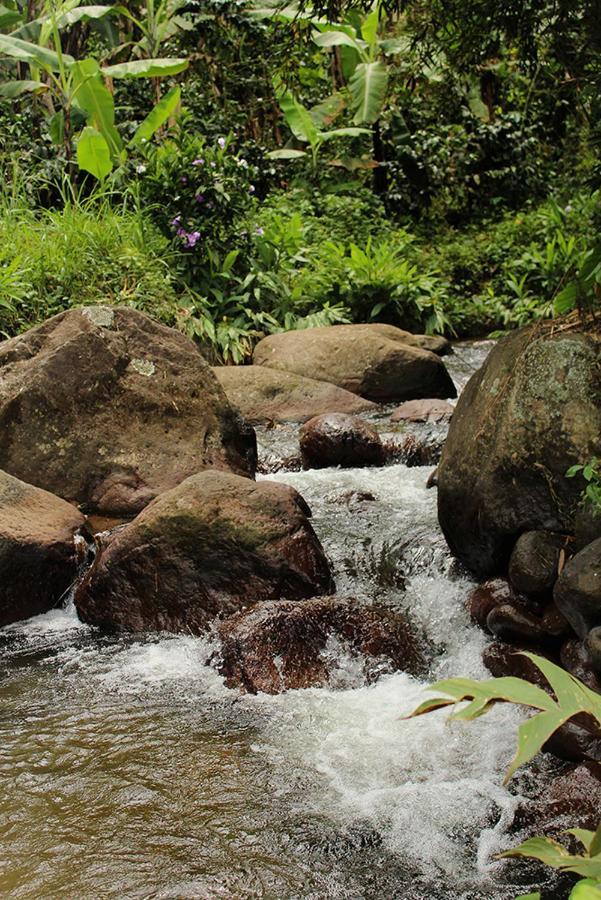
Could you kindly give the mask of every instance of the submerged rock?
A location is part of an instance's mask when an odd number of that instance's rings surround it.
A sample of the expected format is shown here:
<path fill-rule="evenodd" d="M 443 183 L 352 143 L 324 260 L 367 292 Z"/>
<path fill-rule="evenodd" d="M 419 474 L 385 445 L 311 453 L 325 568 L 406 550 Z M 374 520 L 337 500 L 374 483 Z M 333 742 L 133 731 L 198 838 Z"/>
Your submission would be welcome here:
<path fill-rule="evenodd" d="M 320 381 L 293 373 L 269 368 L 265 366 L 227 366 L 215 367 L 213 371 L 224 389 L 230 402 L 239 409 L 246 420 L 254 424 L 293 422 L 302 422 L 321 414 L 334 412 L 352 414 L 369 411 L 378 408 L 372 402 L 325 381 Z"/>
<path fill-rule="evenodd" d="M 271 335 L 259 342 L 253 353 L 253 364 L 285 371 L 334 384 L 346 390 L 375 401 L 404 400 L 415 398 L 447 398 L 456 396 L 456 389 L 441 359 L 429 348 L 435 348 L 440 352 L 448 344 L 444 340 L 423 335 L 412 335 L 393 326 L 376 324 L 362 325 L 357 324 L 306 329 Z"/>
<path fill-rule="evenodd" d="M 228 615 L 252 603 L 283 598 L 299 599 L 332 591 L 333 585 L 329 564 L 309 522 L 310 509 L 294 488 L 269 482 L 255 482 L 227 472 L 206 471 L 189 478 L 151 503 L 134 521 L 113 536 L 76 592 L 75 603 L 82 620 L 109 630 L 145 631 L 150 630 L 201 632 L 219 615 Z"/>
<path fill-rule="evenodd" d="M 45 612 L 56 606 L 75 578 L 78 566 L 75 536 L 85 523 L 85 519 L 75 507 L 51 494 L 0 471 L 0 626 Z"/>
<path fill-rule="evenodd" d="M 334 638 L 361 657 L 368 671 L 375 661 L 388 671 L 401 669 L 416 674 L 423 668 L 423 656 L 403 617 L 384 608 L 359 606 L 353 599 L 338 596 L 315 598 L 298 602 L 272 602 L 260 603 L 220 623 L 218 630 L 222 645 L 216 664 L 229 687 L 238 687 L 250 693 L 261 692 L 275 694 L 291 689 L 325 686 L 336 667 L 335 655 L 328 652 L 329 641 Z"/>
<path fill-rule="evenodd" d="M 439 466 L 438 503 L 440 524 L 451 549 L 470 569 L 483 576 L 504 570 L 517 538 L 525 531 L 542 530 L 569 534 L 582 485 L 578 479 L 567 479 L 564 474 L 570 465 L 590 459 L 598 450 L 601 431 L 601 340 L 598 335 L 573 332 L 554 332 L 551 326 L 539 325 L 510 334 L 495 347 L 482 367 L 472 378 L 458 401 Z"/>
<path fill-rule="evenodd" d="M 584 638 L 591 629 L 601 625 L 601 537 L 583 549 L 567 563 L 555 585 L 554 598 L 557 605 L 580 637 Z"/>
<path fill-rule="evenodd" d="M 89 307 L 67 311 L 22 335 L 0 343 L 0 466 L 14 475 L 80 505 L 86 511 L 111 516 L 133 516 L 159 493 L 171 488 L 195 472 L 212 466 L 253 475 L 256 456 L 254 432 L 230 406 L 224 392 L 193 343 L 180 333 L 159 324 L 140 312 L 124 307 Z"/>
<path fill-rule="evenodd" d="M 384 461 L 385 453 L 379 434 L 374 427 L 357 417 L 339 413 L 333 413 L 314 417 L 301 428 L 299 437 L 302 461 L 305 468 L 323 468 L 331 466 L 356 467 L 381 465 Z"/>

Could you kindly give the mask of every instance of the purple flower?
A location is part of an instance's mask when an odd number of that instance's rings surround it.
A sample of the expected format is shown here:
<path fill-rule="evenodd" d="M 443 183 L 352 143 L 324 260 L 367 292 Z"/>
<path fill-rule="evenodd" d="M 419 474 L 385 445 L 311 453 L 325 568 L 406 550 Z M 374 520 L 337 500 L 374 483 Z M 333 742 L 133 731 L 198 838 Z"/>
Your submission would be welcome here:
<path fill-rule="evenodd" d="M 195 159 L 192 163 L 193 166 L 200 166 L 204 164 L 204 159 L 202 158 L 197 158 L 199 159 Z"/>
<path fill-rule="evenodd" d="M 193 248 L 201 237 L 200 232 L 195 231 L 188 234 L 187 237 L 187 247 Z"/>
<path fill-rule="evenodd" d="M 263 236 L 264 234 L 264 230 L 262 227 L 258 227 L 255 231 L 255 234 L 258 236 Z"/>
<path fill-rule="evenodd" d="M 172 220 L 171 225 L 174 226 L 174 227 L 179 225 L 181 221 L 181 215 L 178 215 Z"/>
<path fill-rule="evenodd" d="M 222 137 L 220 137 L 217 142 L 220 148 L 223 149 L 224 149 L 226 144 L 226 140 Z"/>
<path fill-rule="evenodd" d="M 188 179 L 186 175 L 185 175 L 181 177 L 180 181 L 183 183 L 187 183 Z"/>
<path fill-rule="evenodd" d="M 205 199 L 204 195 L 202 194 L 197 194 L 195 197 L 196 202 L 199 203 L 203 203 Z"/>

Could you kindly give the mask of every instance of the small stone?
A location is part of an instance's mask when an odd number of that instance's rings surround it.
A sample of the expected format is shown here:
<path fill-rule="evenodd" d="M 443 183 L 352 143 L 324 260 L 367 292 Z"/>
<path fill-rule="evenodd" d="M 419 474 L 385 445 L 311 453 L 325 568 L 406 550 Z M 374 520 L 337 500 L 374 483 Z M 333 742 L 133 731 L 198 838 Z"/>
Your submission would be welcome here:
<path fill-rule="evenodd" d="M 424 399 L 422 400 L 410 400 L 400 404 L 390 417 L 392 422 L 406 421 L 415 422 L 437 422 L 451 419 L 455 408 L 449 403 L 445 401 L 437 399 Z"/>
<path fill-rule="evenodd" d="M 516 590 L 528 595 L 537 596 L 550 594 L 557 578 L 561 551 L 566 545 L 566 536 L 541 530 L 525 532 L 518 540 L 513 550 L 509 564 L 509 578 L 511 583 Z"/>
<path fill-rule="evenodd" d="M 494 607 L 487 617 L 486 624 L 491 633 L 500 639 L 508 642 L 523 641 L 535 644 L 554 645 L 567 631 L 567 624 L 556 610 L 546 611 L 542 618 L 538 618 L 526 609 L 509 604 L 505 604 Z"/>
<path fill-rule="evenodd" d="M 300 447 L 304 468 L 323 468 L 331 466 L 353 467 L 381 465 L 384 461 L 384 449 L 379 435 L 374 427 L 357 417 L 339 413 L 333 413 L 315 417 L 310 420 L 300 429 Z"/>
<path fill-rule="evenodd" d="M 592 629 L 588 634 L 584 642 L 585 647 L 593 669 L 597 674 L 601 676 L 601 627 L 598 626 Z"/>
<path fill-rule="evenodd" d="M 601 537 L 577 553 L 566 565 L 556 583 L 554 591 L 554 598 L 558 607 L 580 637 L 584 639 L 590 630 L 601 625 Z"/>

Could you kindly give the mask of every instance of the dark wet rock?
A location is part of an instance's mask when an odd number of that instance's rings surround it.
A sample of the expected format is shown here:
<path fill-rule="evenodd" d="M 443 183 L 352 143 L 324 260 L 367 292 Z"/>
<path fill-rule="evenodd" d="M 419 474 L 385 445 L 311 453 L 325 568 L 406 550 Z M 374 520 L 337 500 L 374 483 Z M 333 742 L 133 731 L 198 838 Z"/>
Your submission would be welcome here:
<path fill-rule="evenodd" d="M 227 366 L 215 367 L 213 371 L 224 389 L 231 404 L 238 408 L 246 420 L 254 424 L 293 422 L 304 422 L 318 415 L 329 413 L 355 414 L 378 409 L 374 403 L 328 382 L 320 381 L 293 373 L 264 366 L 253 365 L 249 366 Z"/>
<path fill-rule="evenodd" d="M 90 307 L 66 311 L 22 335 L 0 343 L 0 466 L 18 477 L 80 505 L 85 511 L 110 516 L 133 516 L 159 493 L 171 488 L 198 470 L 215 467 L 253 476 L 256 454 L 254 432 L 230 406 L 223 390 L 194 344 L 179 332 L 159 324 L 142 313 L 126 307 Z"/>
<path fill-rule="evenodd" d="M 384 461 L 384 450 L 379 434 L 373 426 L 357 417 L 339 413 L 333 413 L 315 417 L 302 426 L 299 436 L 302 460 L 304 468 L 323 468 L 332 466 L 355 467 L 381 465 Z"/>
<path fill-rule="evenodd" d="M 500 641 L 493 641 L 485 647 L 482 653 L 482 659 L 485 665 L 494 677 L 504 677 L 509 676 L 521 678 L 548 690 L 548 683 L 543 675 L 530 659 L 523 654 L 527 652 L 532 652 L 532 647 L 525 644 L 518 645 L 510 644 Z M 556 662 L 555 658 L 547 653 L 537 650 L 537 654 Z"/>
<path fill-rule="evenodd" d="M 430 489 L 438 485 L 438 470 L 436 467 L 430 474 L 426 482 L 426 489 Z"/>
<path fill-rule="evenodd" d="M 417 673 L 423 669 L 423 658 L 417 643 L 405 621 L 400 615 L 384 608 L 359 606 L 353 599 L 335 596 L 315 598 L 298 602 L 272 602 L 260 603 L 223 621 L 217 628 L 222 645 L 217 664 L 229 687 L 238 687 L 250 693 L 262 692 L 276 694 L 288 689 L 309 688 L 327 684 L 336 667 L 336 653 L 329 650 L 330 641 L 334 638 L 347 648 L 365 658 L 368 672 L 375 662 L 380 664 L 377 670 L 401 670 Z"/>
<path fill-rule="evenodd" d="M 157 630 L 199 633 L 219 615 L 228 615 L 256 601 L 289 598 L 299 599 L 331 591 L 333 586 L 329 565 L 307 517 L 310 512 L 304 500 L 293 488 L 269 482 L 257 483 L 230 473 L 206 471 L 189 478 L 153 501 L 133 522 L 115 534 L 77 590 L 75 601 L 82 620 L 106 629 L 134 631 Z"/>
<path fill-rule="evenodd" d="M 509 643 L 522 641 L 536 645 L 557 645 L 570 631 L 568 624 L 565 619 L 553 605 L 545 609 L 543 616 L 539 618 L 527 609 L 509 603 L 496 606 L 489 613 L 486 620 L 486 624 L 489 631 L 498 638 Z"/>
<path fill-rule="evenodd" d="M 538 530 L 526 532 L 517 540 L 511 555 L 509 565 L 509 577 L 512 584 L 517 591 L 533 596 L 550 595 L 558 575 L 561 553 L 566 548 L 567 536 Z"/>
<path fill-rule="evenodd" d="M 601 537 L 575 555 L 566 565 L 556 583 L 554 591 L 555 602 L 580 637 L 584 639 L 591 629 L 601 625 Z"/>
<path fill-rule="evenodd" d="M 597 509 L 592 507 L 589 503 L 581 503 L 576 510 L 574 521 L 574 537 L 573 552 L 577 552 L 583 549 L 591 543 L 601 537 L 601 514 Z"/>
<path fill-rule="evenodd" d="M 596 674 L 601 676 L 601 627 L 597 626 L 590 631 L 586 637 L 584 644 L 593 669 L 596 673 Z"/>
<path fill-rule="evenodd" d="M 403 403 L 391 414 L 391 422 L 407 421 L 414 422 L 437 422 L 449 420 L 452 416 L 455 408 L 449 403 L 443 400 L 437 399 L 424 399 L 420 400 L 410 400 Z"/>
<path fill-rule="evenodd" d="M 567 722 L 556 731 L 543 746 L 544 751 L 551 753 L 561 759 L 572 762 L 601 762 L 601 729 L 595 728 L 594 721 L 584 717 L 580 720 L 576 718 Z M 590 728 L 583 727 L 584 722 L 588 724 Z"/>
<path fill-rule="evenodd" d="M 334 493 L 324 497 L 324 501 L 328 503 L 344 504 L 349 505 L 356 503 L 373 502 L 378 498 L 370 491 L 348 490 L 341 493 Z"/>
<path fill-rule="evenodd" d="M 553 332 L 551 326 L 539 324 L 508 335 L 492 351 L 482 368 L 472 377 L 457 404 L 439 466 L 438 510 L 441 527 L 453 552 L 472 570 L 482 576 L 504 571 L 517 538 L 525 531 L 544 530 L 570 534 L 582 485 L 578 479 L 565 479 L 567 466 L 591 458 L 598 450 L 601 427 L 601 339 L 597 335 L 573 332 Z"/>
<path fill-rule="evenodd" d="M 517 593 L 505 578 L 493 578 L 484 581 L 471 591 L 467 600 L 467 608 L 473 621 L 485 630 L 489 630 L 487 622 L 488 616 L 495 608 L 508 605 L 523 608 L 528 611 L 542 614 L 543 608 L 537 604 L 532 603 L 525 597 Z"/>
<path fill-rule="evenodd" d="M 561 664 L 565 669 L 585 684 L 591 689 L 601 693 L 601 677 L 595 672 L 591 657 L 584 642 L 574 639 L 570 639 L 563 644 L 560 653 Z"/>
<path fill-rule="evenodd" d="M 410 467 L 429 466 L 437 464 L 440 459 L 445 437 L 443 433 L 431 432 L 419 434 L 407 434 L 400 436 L 395 435 L 387 439 L 384 443 L 386 459 L 390 462 L 401 463 Z"/>
<path fill-rule="evenodd" d="M 599 812 L 601 808 L 601 764 L 594 762 L 587 762 L 573 768 L 568 772 L 555 776 L 543 789 L 540 796 L 536 801 L 522 804 L 517 813 L 515 824 L 519 827 L 527 827 L 532 834 L 557 837 L 562 834 L 565 841 L 565 831 L 570 828 L 583 828 L 595 831 L 599 823 Z M 579 844 L 576 852 L 582 852 Z"/>
<path fill-rule="evenodd" d="M 74 536 L 84 527 L 85 519 L 75 507 L 51 494 L 0 471 L 0 626 L 45 612 L 56 606 L 75 578 L 79 561 Z"/>
<path fill-rule="evenodd" d="M 375 324 L 358 324 L 305 329 L 270 335 L 258 343 L 253 354 L 253 363 L 332 383 L 346 390 L 375 401 L 398 401 L 416 398 L 447 398 L 456 396 L 456 389 L 441 359 L 431 348 L 441 351 L 441 339 L 423 335 L 413 335 L 389 325 Z"/>

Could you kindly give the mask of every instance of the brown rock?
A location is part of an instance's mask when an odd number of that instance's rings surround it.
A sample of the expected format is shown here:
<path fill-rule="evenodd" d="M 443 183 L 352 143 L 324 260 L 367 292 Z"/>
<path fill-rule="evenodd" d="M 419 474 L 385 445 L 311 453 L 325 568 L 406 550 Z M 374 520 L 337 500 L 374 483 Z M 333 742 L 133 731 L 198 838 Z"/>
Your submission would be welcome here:
<path fill-rule="evenodd" d="M 373 426 L 356 417 L 340 413 L 333 413 L 315 417 L 302 426 L 299 436 L 302 461 L 305 468 L 322 468 L 333 466 L 353 467 L 380 465 L 384 462 L 384 450 L 379 434 Z"/>
<path fill-rule="evenodd" d="M 584 639 L 591 629 L 601 625 L 601 537 L 587 546 L 573 557 L 565 566 L 555 585 L 554 598 L 558 607 L 580 637 Z"/>
<path fill-rule="evenodd" d="M 561 663 L 565 669 L 585 684 L 591 689 L 601 693 L 601 677 L 595 672 L 592 661 L 587 648 L 583 642 L 575 639 L 567 640 L 562 647 L 560 653 Z"/>
<path fill-rule="evenodd" d="M 441 359 L 423 346 L 432 346 L 433 339 L 427 336 L 411 335 L 390 325 L 371 324 L 367 325 L 344 325 L 298 330 L 268 336 L 258 343 L 253 354 L 253 363 L 332 383 L 374 401 L 405 400 L 416 398 L 447 398 L 456 396 L 456 389 Z"/>
<path fill-rule="evenodd" d="M 528 657 L 523 654 L 527 652 L 532 652 L 532 647 L 523 644 L 519 645 L 505 643 L 501 641 L 493 641 L 485 647 L 482 653 L 482 659 L 485 665 L 494 677 L 504 677 L 509 676 L 521 678 L 547 690 L 549 686 L 547 681 L 541 672 Z M 556 661 L 545 652 L 537 651 L 537 655 Z"/>
<path fill-rule="evenodd" d="M 158 324 L 143 314 L 127 307 L 88 307 L 64 312 L 38 327 L 0 344 L 0 466 L 14 475 L 80 505 L 85 511 L 120 517 L 136 515 L 157 493 L 170 489 L 190 475 L 211 466 L 253 475 L 256 455 L 254 433 L 230 407 L 225 394 L 194 344 L 179 332 Z"/>
<path fill-rule="evenodd" d="M 257 483 L 233 474 L 209 470 L 191 477 L 153 501 L 130 525 L 115 533 L 76 592 L 75 602 L 82 620 L 106 629 L 134 631 L 155 630 L 201 632 L 219 615 L 228 615 L 256 601 L 286 598 L 298 599 L 331 591 L 333 584 L 328 562 L 308 520 L 306 503 L 293 488 L 270 482 Z"/>
<path fill-rule="evenodd" d="M 402 617 L 384 608 L 359 606 L 350 598 L 326 597 L 293 602 L 272 602 L 260 603 L 227 619 L 218 626 L 218 633 L 222 642 L 218 665 L 229 687 L 239 687 L 250 693 L 262 692 L 276 694 L 286 690 L 326 685 L 336 663 L 327 652 L 328 639 L 336 637 L 352 651 L 379 663 L 384 663 L 388 670 L 401 669 L 416 673 L 423 668 L 423 659 L 416 642 Z"/>
<path fill-rule="evenodd" d="M 591 666 L 597 675 L 601 677 L 601 627 L 598 626 L 590 631 L 587 636 L 584 643 L 587 654 L 591 662 Z"/>
<path fill-rule="evenodd" d="M 567 536 L 539 530 L 527 532 L 520 536 L 513 549 L 509 563 L 509 577 L 512 584 L 517 591 L 533 596 L 549 596 L 557 579 L 561 551 L 566 549 Z"/>
<path fill-rule="evenodd" d="M 0 470 L 0 626 L 45 612 L 56 606 L 75 578 L 78 565 L 77 553 L 74 539 L 76 534 L 85 524 L 85 519 L 75 507 L 45 491 L 25 483 Z"/>
<path fill-rule="evenodd" d="M 504 571 L 515 542 L 523 532 L 543 529 L 559 533 L 572 532 L 572 511 L 577 505 L 582 488 L 582 480 L 564 478 L 568 465 L 591 458 L 598 451 L 601 428 L 601 336 L 587 333 L 554 331 L 552 326 L 541 323 L 509 334 L 496 345 L 479 371 L 472 377 L 458 401 L 439 465 L 438 508 L 440 524 L 450 547 L 462 562 L 482 577 Z"/>
<path fill-rule="evenodd" d="M 304 422 L 315 416 L 327 413 L 340 413 L 355 414 L 376 409 L 376 405 L 367 400 L 328 382 L 307 378 L 297 374 L 261 366 L 221 366 L 213 369 L 231 404 L 240 410 L 245 419 L 254 424 L 293 422 Z"/>
<path fill-rule="evenodd" d="M 445 401 L 437 399 L 424 399 L 420 400 L 410 400 L 403 403 L 391 414 L 391 422 L 405 421 L 416 422 L 437 422 L 445 420 L 450 420 L 454 411 L 454 407 L 449 403 Z"/>
<path fill-rule="evenodd" d="M 515 594 L 506 579 L 496 578 L 486 580 L 473 589 L 467 600 L 467 608 L 471 618 L 484 630 L 488 630 L 487 619 L 490 612 L 495 608 L 515 601 Z"/>
<path fill-rule="evenodd" d="M 570 828 L 583 828 L 595 831 L 598 825 L 601 806 L 601 764 L 594 762 L 588 762 L 575 767 L 568 772 L 554 777 L 538 800 L 518 810 L 517 825 L 526 825 L 533 834 L 555 837 L 561 835 L 565 838 L 566 830 Z M 573 852 L 583 852 L 579 844 Z"/>
<path fill-rule="evenodd" d="M 555 646 L 569 631 L 569 626 L 564 618 L 553 605 L 546 609 L 542 617 L 538 617 L 525 608 L 508 603 L 497 606 L 491 610 L 487 617 L 486 623 L 489 631 L 498 638 L 509 643 L 522 641 L 536 645 L 544 645 Z"/>

